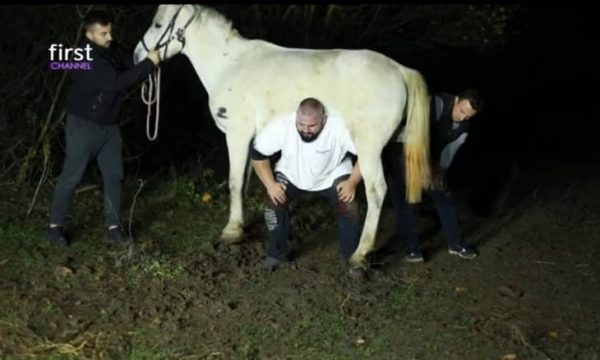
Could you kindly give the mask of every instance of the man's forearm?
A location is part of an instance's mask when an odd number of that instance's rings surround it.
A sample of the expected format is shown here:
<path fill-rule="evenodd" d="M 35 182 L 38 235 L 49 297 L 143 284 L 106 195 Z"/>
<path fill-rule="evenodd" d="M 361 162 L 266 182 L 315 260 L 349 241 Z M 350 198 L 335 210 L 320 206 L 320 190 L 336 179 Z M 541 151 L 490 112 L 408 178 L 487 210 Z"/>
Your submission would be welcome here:
<path fill-rule="evenodd" d="M 252 160 L 252 164 L 255 171 L 257 175 L 265 187 L 268 187 L 275 182 L 269 158 L 262 160 Z"/>
<path fill-rule="evenodd" d="M 362 180 L 362 174 L 360 170 L 359 162 L 357 160 L 353 168 L 350 176 L 348 180 L 354 183 L 354 185 L 358 185 Z"/>

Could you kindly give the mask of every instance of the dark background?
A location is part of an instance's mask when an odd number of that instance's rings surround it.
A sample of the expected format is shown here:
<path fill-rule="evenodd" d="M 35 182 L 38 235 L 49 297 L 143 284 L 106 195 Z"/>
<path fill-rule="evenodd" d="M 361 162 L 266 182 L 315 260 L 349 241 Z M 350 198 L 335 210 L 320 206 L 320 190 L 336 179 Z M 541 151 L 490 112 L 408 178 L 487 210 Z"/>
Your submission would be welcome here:
<path fill-rule="evenodd" d="M 432 91 L 458 92 L 470 86 L 480 89 L 486 101 L 485 110 L 474 119 L 468 141 L 460 151 L 450 172 L 450 186 L 457 190 L 470 189 L 478 200 L 472 205 L 485 215 L 491 211 L 495 196 L 517 172 L 521 176 L 565 163 L 591 160 L 591 166 L 598 166 L 594 129 L 598 113 L 594 92 L 589 90 L 598 80 L 593 53 L 596 34 L 592 9 L 579 6 L 508 4 L 482 5 L 347 5 L 341 6 L 300 4 L 264 5 L 213 5 L 233 22 L 233 26 L 246 38 L 261 38 L 287 47 L 369 49 L 380 51 L 404 65 L 415 68 L 423 73 Z M 82 14 L 89 5 L 51 5 L 1 6 L 0 27 L 0 144 L 3 181 L 34 184 L 45 171 L 51 179 L 60 173 L 63 154 L 62 111 L 69 82 L 60 85 L 61 73 L 47 71 L 49 43 L 73 44 Z M 128 175 L 159 180 L 172 173 L 199 173 L 206 168 L 214 169 L 218 178 L 226 178 L 228 170 L 224 135 L 218 131 L 209 115 L 205 90 L 186 57 L 177 56 L 163 64 L 161 119 L 158 141 L 150 142 L 145 137 L 146 109 L 140 99 L 138 85 L 129 92 L 122 114 L 126 164 Z M 157 5 L 94 5 L 115 13 L 114 36 L 132 50 L 150 23 Z"/>

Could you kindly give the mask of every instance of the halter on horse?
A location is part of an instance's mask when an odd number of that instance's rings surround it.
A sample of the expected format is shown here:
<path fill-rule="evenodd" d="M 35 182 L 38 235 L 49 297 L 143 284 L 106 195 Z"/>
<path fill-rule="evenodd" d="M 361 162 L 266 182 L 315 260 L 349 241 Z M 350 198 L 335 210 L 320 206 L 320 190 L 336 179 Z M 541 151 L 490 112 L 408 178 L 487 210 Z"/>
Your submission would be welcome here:
<path fill-rule="evenodd" d="M 142 84 L 141 95 L 142 100 L 147 106 L 147 115 L 146 128 L 147 138 L 151 141 L 156 140 L 158 134 L 160 105 L 160 66 L 153 75 L 148 74 L 148 79 Z M 176 36 L 172 36 L 176 21 L 183 6 L 181 6 L 177 11 L 160 37 L 157 42 L 154 50 L 164 49 L 162 58 L 166 58 L 168 51 L 168 47 L 171 41 L 175 39 L 181 43 L 181 49 L 185 48 L 185 31 L 192 21 L 196 13 L 195 10 L 183 27 L 176 29 Z M 150 136 L 150 125 L 151 105 L 156 103 L 154 134 Z M 151 51 L 142 37 L 141 44 L 146 52 Z M 167 40 L 161 43 L 166 34 Z"/>

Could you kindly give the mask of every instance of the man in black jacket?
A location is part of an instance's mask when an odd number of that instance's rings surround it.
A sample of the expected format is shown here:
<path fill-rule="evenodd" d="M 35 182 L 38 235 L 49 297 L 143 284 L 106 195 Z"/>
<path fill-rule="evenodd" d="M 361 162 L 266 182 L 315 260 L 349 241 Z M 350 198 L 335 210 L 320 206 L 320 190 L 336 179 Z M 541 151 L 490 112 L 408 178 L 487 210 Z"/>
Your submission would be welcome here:
<path fill-rule="evenodd" d="M 134 67 L 131 57 L 125 57 L 123 51 L 112 43 L 112 18 L 104 11 L 91 11 L 84 20 L 85 41 L 82 47 L 91 46 L 91 70 L 75 70 L 71 72 L 71 83 L 67 99 L 67 117 L 65 129 L 66 141 L 66 155 L 62 172 L 58 179 L 54 192 L 50 213 L 49 238 L 54 245 L 65 246 L 69 244 L 63 229 L 64 220 L 71 203 L 74 191 L 84 174 L 88 164 L 92 159 L 96 160 L 103 176 L 104 207 L 105 223 L 107 227 L 106 240 L 113 243 L 125 243 L 126 239 L 120 229 L 120 212 L 122 192 L 123 166 L 121 148 L 122 138 L 117 120 L 122 100 L 122 92 L 130 86 L 140 81 L 152 71 L 160 61 L 159 51 L 150 51 L 147 58 Z"/>
<path fill-rule="evenodd" d="M 473 249 L 462 242 L 458 220 L 458 213 L 450 192 L 445 187 L 445 174 L 459 148 L 465 141 L 468 134 L 469 120 L 483 109 L 483 101 L 476 89 L 468 89 L 456 96 L 445 93 L 435 94 L 430 101 L 430 150 L 432 169 L 433 188 L 426 193 L 433 199 L 440 218 L 441 225 L 448 242 L 449 253 L 465 259 L 473 259 L 478 255 Z M 386 180 L 388 187 L 396 220 L 398 236 L 407 244 L 407 252 L 405 260 L 409 262 L 423 262 L 424 258 L 420 249 L 419 242 L 416 231 L 416 220 L 412 207 L 407 204 L 405 197 L 405 190 L 403 144 L 399 142 L 392 142 L 384 148 L 382 158 Z"/>

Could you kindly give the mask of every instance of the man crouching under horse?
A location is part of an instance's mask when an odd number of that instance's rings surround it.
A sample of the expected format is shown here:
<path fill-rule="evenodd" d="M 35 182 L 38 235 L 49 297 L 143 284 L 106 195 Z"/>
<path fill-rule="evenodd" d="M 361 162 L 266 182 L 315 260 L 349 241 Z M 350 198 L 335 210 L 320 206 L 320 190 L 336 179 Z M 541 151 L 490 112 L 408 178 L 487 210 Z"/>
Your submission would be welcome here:
<path fill-rule="evenodd" d="M 270 270 L 280 265 L 288 264 L 292 261 L 287 248 L 287 243 L 290 225 L 289 203 L 303 194 L 312 193 L 326 198 L 336 210 L 338 225 L 338 237 L 341 255 L 346 261 L 349 275 L 359 278 L 363 276 L 363 267 L 353 266 L 347 261 L 357 248 L 360 232 L 360 224 L 357 205 L 354 200 L 356 188 L 362 179 L 358 161 L 353 165 L 349 153 L 356 156 L 356 150 L 349 132 L 341 118 L 327 115 L 324 105 L 318 99 L 307 98 L 301 101 L 295 113 L 272 121 L 259 132 L 253 141 L 250 154 L 255 172 L 265 187 L 267 194 L 267 202 L 264 214 L 269 236 L 264 266 Z M 280 154 L 273 171 L 270 158 Z"/>

